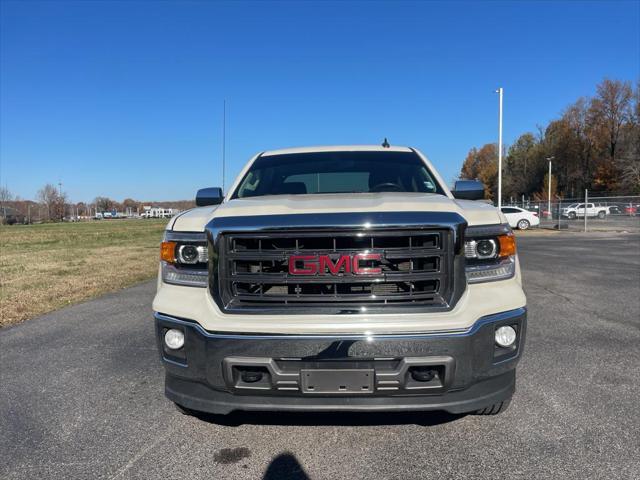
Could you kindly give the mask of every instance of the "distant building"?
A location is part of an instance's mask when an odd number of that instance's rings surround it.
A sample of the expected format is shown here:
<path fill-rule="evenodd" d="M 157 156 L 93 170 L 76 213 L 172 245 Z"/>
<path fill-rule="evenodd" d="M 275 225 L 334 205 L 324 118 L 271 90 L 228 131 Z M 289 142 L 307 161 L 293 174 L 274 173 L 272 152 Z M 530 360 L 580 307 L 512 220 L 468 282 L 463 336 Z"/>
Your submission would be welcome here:
<path fill-rule="evenodd" d="M 25 223 L 25 216 L 16 209 L 10 206 L 2 205 L 0 208 L 0 224 L 8 224 L 10 225 L 18 223 Z"/>
<path fill-rule="evenodd" d="M 145 206 L 143 208 L 143 212 L 140 217 L 147 218 L 170 218 L 179 213 L 179 209 L 159 207 Z"/>

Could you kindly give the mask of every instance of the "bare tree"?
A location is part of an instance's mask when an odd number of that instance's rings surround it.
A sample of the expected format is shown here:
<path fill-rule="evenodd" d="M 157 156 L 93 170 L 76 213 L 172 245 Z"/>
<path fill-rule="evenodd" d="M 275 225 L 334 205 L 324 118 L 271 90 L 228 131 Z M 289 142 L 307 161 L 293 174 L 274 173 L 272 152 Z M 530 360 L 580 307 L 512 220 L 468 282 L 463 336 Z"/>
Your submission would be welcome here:
<path fill-rule="evenodd" d="M 621 184 L 627 190 L 634 193 L 640 193 L 640 80 L 638 80 L 633 96 L 630 120 L 622 129 L 620 143 L 621 156 L 619 161 L 621 172 Z"/>
<path fill-rule="evenodd" d="M 115 202 L 111 199 L 107 197 L 96 197 L 93 203 L 95 204 L 97 211 L 101 212 L 108 211 L 112 210 L 115 204 Z"/>
<path fill-rule="evenodd" d="M 606 147 L 611 161 L 615 163 L 618 145 L 623 125 L 630 123 L 633 117 L 632 103 L 633 93 L 630 82 L 624 82 L 617 80 L 604 79 L 597 87 L 597 96 L 593 99 L 592 104 L 593 113 L 597 122 L 602 129 L 606 139 Z"/>
<path fill-rule="evenodd" d="M 623 169 L 622 174 L 622 183 L 635 193 L 640 193 L 640 161 L 636 158 L 628 162 Z"/>
<path fill-rule="evenodd" d="M 0 187 L 0 203 L 10 202 L 10 201 L 14 200 L 14 198 L 12 194 L 7 187 Z"/>
<path fill-rule="evenodd" d="M 65 214 L 66 198 L 67 198 L 66 193 L 58 191 L 54 185 L 50 184 L 47 184 L 39 190 L 37 194 L 38 202 L 42 204 L 46 207 L 47 219 L 51 220 L 56 219 L 62 220 Z"/>

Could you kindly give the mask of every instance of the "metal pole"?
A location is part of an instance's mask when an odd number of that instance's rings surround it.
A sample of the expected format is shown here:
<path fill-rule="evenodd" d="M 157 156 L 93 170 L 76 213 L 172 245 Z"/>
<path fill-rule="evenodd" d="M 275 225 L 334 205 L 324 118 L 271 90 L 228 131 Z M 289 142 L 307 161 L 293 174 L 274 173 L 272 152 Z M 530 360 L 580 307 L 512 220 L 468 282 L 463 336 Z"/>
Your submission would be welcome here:
<path fill-rule="evenodd" d="M 222 190 L 224 195 L 225 190 L 225 186 L 226 154 L 226 98 L 223 102 L 223 127 L 222 150 Z"/>
<path fill-rule="evenodd" d="M 559 199 L 558 206 L 558 230 L 561 230 L 561 199 Z"/>
<path fill-rule="evenodd" d="M 585 189 L 584 211 L 584 232 L 587 232 L 587 211 L 588 193 L 588 189 Z"/>
<path fill-rule="evenodd" d="M 499 142 L 498 149 L 499 147 L 498 156 L 498 209 L 500 209 L 502 205 L 502 141 L 503 119 L 503 89 L 501 86 L 497 91 L 499 94 Z"/>
<path fill-rule="evenodd" d="M 62 200 L 62 191 L 61 189 L 62 185 L 61 181 L 58 182 L 59 190 L 59 202 L 61 205 L 61 215 L 60 220 L 62 221 L 64 217 L 64 203 Z"/>
<path fill-rule="evenodd" d="M 552 219 L 551 202 L 551 188 L 552 178 L 551 174 L 552 170 L 552 162 L 553 161 L 549 160 L 549 164 L 548 183 L 548 207 L 549 215 Z"/>

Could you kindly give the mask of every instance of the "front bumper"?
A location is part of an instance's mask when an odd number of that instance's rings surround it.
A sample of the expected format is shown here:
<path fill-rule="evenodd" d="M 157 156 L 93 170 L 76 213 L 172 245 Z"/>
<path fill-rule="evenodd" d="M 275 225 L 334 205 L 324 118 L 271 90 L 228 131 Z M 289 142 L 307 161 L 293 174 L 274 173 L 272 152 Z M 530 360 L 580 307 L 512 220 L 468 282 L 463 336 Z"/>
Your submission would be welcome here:
<path fill-rule="evenodd" d="M 515 367 L 522 353 L 526 334 L 526 309 L 519 309 L 483 317 L 465 331 L 388 335 L 279 335 L 214 333 L 205 331 L 198 323 L 155 313 L 157 342 L 166 371 L 165 391 L 168 398 L 187 408 L 214 413 L 228 413 L 234 410 L 339 411 L 443 410 L 453 413 L 463 413 L 482 408 L 509 398 L 515 390 Z M 496 347 L 494 341 L 495 328 L 510 324 L 517 329 L 516 345 L 507 349 Z M 179 328 L 185 333 L 185 346 L 177 351 L 171 351 L 164 345 L 163 336 L 168 328 Z M 244 371 L 261 372 L 263 377 L 257 382 L 245 382 L 242 375 Z M 415 380 L 415 369 L 428 369 L 434 377 L 426 381 Z M 359 382 L 365 376 L 371 379 L 357 391 L 346 382 Z M 333 376 L 344 380 L 345 386 L 330 387 Z M 304 377 L 315 374 L 314 387 Z M 318 377 L 317 371 L 329 371 L 327 375 Z"/>

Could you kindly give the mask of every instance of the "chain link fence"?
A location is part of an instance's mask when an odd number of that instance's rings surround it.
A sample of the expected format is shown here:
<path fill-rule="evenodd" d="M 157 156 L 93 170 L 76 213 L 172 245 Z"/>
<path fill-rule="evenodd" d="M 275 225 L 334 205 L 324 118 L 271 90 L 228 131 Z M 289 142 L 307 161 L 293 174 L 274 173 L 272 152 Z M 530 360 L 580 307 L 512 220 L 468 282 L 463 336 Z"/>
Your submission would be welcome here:
<path fill-rule="evenodd" d="M 581 198 L 570 198 L 558 200 L 537 202 L 523 199 L 519 202 L 513 201 L 504 203 L 503 207 L 517 207 L 534 213 L 540 220 L 539 228 L 556 229 L 576 231 L 627 231 L 640 232 L 640 196 L 593 196 L 587 195 Z"/>

